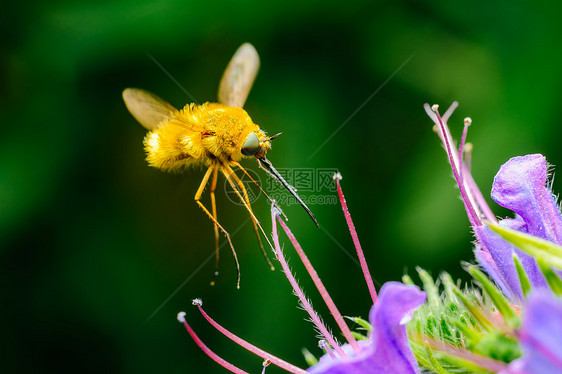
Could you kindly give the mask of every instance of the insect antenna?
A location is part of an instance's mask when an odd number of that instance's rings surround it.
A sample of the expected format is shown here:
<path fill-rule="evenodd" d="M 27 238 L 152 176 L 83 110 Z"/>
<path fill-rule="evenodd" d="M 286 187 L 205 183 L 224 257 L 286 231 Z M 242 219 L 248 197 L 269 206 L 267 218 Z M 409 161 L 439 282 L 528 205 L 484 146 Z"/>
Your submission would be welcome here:
<path fill-rule="evenodd" d="M 285 180 L 273 166 L 270 161 L 263 157 L 261 158 L 257 158 L 259 164 L 261 168 L 265 170 L 270 175 L 284 186 L 299 203 L 304 209 L 313 221 L 316 226 L 319 227 L 319 225 L 315 217 L 311 211 L 298 195 L 296 192 L 296 189 L 287 182 Z"/>
<path fill-rule="evenodd" d="M 278 137 L 283 133 L 281 132 L 279 133 L 278 133 L 265 139 L 265 141 L 270 141 Z"/>

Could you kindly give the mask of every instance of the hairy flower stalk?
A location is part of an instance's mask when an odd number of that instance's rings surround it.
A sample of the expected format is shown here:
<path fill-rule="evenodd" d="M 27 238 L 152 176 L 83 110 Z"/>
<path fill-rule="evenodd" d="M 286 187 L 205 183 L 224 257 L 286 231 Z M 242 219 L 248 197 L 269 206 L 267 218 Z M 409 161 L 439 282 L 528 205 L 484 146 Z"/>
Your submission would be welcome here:
<path fill-rule="evenodd" d="M 346 339 L 353 349 L 355 353 L 359 353 L 360 349 L 358 344 L 333 301 L 316 272 L 305 253 L 293 234 L 285 223 L 280 217 L 278 211 L 273 206 L 272 208 L 273 233 L 276 255 L 280 262 L 282 262 L 283 269 L 286 273 L 288 278 L 292 278 L 280 247 L 277 232 L 277 228 L 275 222 L 277 220 L 284 230 L 294 247 L 322 297 L 333 316 Z M 295 286 L 292 287 L 296 290 Z M 302 301 L 301 297 L 298 298 Z"/>
<path fill-rule="evenodd" d="M 472 120 L 466 117 L 459 145 L 455 145 L 447 123 L 458 103 L 454 103 L 441 117 L 437 105 L 425 107 L 443 144 L 476 240 L 474 254 L 480 266 L 466 265 L 466 269 L 479 287 L 463 286 L 444 271 L 436 281 L 426 270 L 416 269 L 424 291 L 418 288 L 410 276 L 404 275 L 402 282 L 386 282 L 377 293 L 372 279 L 340 185 L 341 175 L 334 176 L 343 212 L 357 252 L 373 305 L 367 321 L 357 318 L 352 319 L 367 335 L 351 331 L 293 233 L 280 217 L 278 209 L 272 204 L 272 234 L 275 254 L 300 303 L 321 335 L 319 344 L 325 355 L 318 359 L 305 349 L 304 355 L 310 366 L 307 370 L 297 367 L 258 348 L 224 328 L 204 311 L 200 300 L 193 301 L 205 319 L 227 337 L 262 359 L 262 374 L 271 363 L 291 373 L 343 374 L 464 373 L 536 374 L 562 373 L 562 299 L 562 217 L 548 179 L 548 166 L 544 157 L 538 154 L 512 158 L 501 167 L 494 180 L 491 196 L 496 203 L 513 211 L 515 217 L 497 220 L 470 173 L 472 145 L 466 141 Z M 347 343 L 341 345 L 312 307 L 290 270 L 280 244 L 279 224 L 299 256 Z M 214 360 L 231 372 L 246 373 L 222 359 L 205 346 L 185 320 L 185 312 L 177 315 L 199 347 Z"/>

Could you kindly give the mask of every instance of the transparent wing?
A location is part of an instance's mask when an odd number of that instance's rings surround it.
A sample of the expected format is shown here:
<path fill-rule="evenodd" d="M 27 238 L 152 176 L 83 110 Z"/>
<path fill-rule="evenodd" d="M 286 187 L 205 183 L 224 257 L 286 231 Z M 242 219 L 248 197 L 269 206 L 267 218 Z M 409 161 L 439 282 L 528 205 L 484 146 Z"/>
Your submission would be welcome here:
<path fill-rule="evenodd" d="M 246 43 L 238 48 L 228 65 L 224 73 L 220 83 L 218 97 L 220 102 L 228 106 L 235 107 L 243 107 L 258 71 L 260 63 L 258 53 L 250 43 Z"/>
<path fill-rule="evenodd" d="M 155 129 L 162 121 L 170 118 L 170 114 L 177 110 L 177 109 L 159 97 L 147 91 L 134 88 L 128 88 L 123 91 L 122 96 L 128 110 L 139 123 L 149 130 Z"/>

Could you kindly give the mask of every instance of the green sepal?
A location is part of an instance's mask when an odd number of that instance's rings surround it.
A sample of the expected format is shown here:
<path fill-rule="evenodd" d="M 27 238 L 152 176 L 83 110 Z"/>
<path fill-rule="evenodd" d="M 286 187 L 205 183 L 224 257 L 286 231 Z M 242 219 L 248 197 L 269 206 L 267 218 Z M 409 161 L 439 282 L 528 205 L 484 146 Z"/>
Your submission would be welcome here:
<path fill-rule="evenodd" d="M 353 317 L 345 316 L 345 318 L 352 321 L 357 324 L 363 328 L 367 331 L 372 331 L 372 327 L 370 323 L 366 320 L 359 317 Z"/>
<path fill-rule="evenodd" d="M 475 373 L 490 374 L 490 371 L 485 369 L 478 365 L 472 362 L 435 349 L 431 351 L 433 357 L 442 368 L 444 364 L 455 368 L 455 373 L 461 372 L 462 373 Z M 417 361 L 422 365 L 429 370 L 435 370 L 434 365 L 431 363 L 425 347 L 418 343 L 411 342 L 410 345 Z M 450 373 L 446 371 L 445 373 Z"/>
<path fill-rule="evenodd" d="M 357 340 L 368 340 L 368 337 L 360 333 L 353 331 L 351 331 L 352 336 Z"/>
<path fill-rule="evenodd" d="M 514 328 L 518 328 L 520 325 L 520 320 L 516 313 L 509 305 L 507 300 L 496 287 L 487 277 L 487 276 L 475 267 L 470 267 L 469 271 L 473 278 L 479 282 L 483 289 L 488 295 L 508 326 Z"/>
<path fill-rule="evenodd" d="M 452 286 L 455 284 L 451 275 L 445 272 L 441 274 L 441 279 L 442 279 L 445 290 L 445 292 L 449 301 L 455 305 L 457 305 L 453 303 L 457 302 L 457 300 L 453 291 Z"/>
<path fill-rule="evenodd" d="M 423 288 L 426 293 L 427 297 L 427 301 L 430 306 L 434 307 L 439 306 L 440 303 L 439 292 L 431 275 L 425 270 L 419 267 L 416 268 L 416 269 L 423 284 Z"/>
<path fill-rule="evenodd" d="M 430 347 L 429 342 L 425 341 L 425 351 L 430 364 L 431 364 L 431 369 L 437 373 L 438 374 L 450 374 L 450 372 L 444 369 L 434 356 Z"/>
<path fill-rule="evenodd" d="M 553 243 L 534 236 L 504 227 L 490 222 L 486 222 L 491 229 L 503 238 L 528 254 L 538 259 L 542 259 L 545 263 L 558 269 L 562 269 L 562 246 Z"/>
<path fill-rule="evenodd" d="M 453 323 L 457 329 L 457 331 L 461 332 L 464 338 L 464 342 L 466 346 L 469 350 L 477 344 L 482 337 L 478 332 L 470 328 L 466 323 L 466 319 L 461 316 L 461 321 L 453 321 Z M 464 324 L 463 322 L 464 319 Z"/>
<path fill-rule="evenodd" d="M 301 351 L 304 357 L 306 362 L 309 366 L 310 367 L 314 366 L 318 364 L 318 360 L 308 349 L 304 348 L 303 347 Z"/>
<path fill-rule="evenodd" d="M 475 373 L 490 374 L 490 371 L 480 366 L 475 363 L 468 360 L 457 357 L 450 354 L 445 353 L 441 351 L 434 351 L 434 355 L 438 360 L 440 362 L 446 365 L 449 365 L 464 369 L 467 373 Z"/>
<path fill-rule="evenodd" d="M 478 323 L 484 330 L 490 331 L 493 327 L 490 321 L 484 316 L 480 310 L 480 307 L 470 300 L 455 286 L 453 290 L 455 294 L 461 301 L 465 307 L 471 315 Z"/>
<path fill-rule="evenodd" d="M 406 274 L 405 273 L 402 277 L 402 283 L 408 285 L 413 285 L 415 284 L 410 276 Z"/>
<path fill-rule="evenodd" d="M 481 355 L 500 361 L 508 363 L 520 357 L 521 353 L 518 341 L 512 337 L 497 331 L 492 331 L 482 337 L 474 348 L 474 351 L 478 352 Z"/>
<path fill-rule="evenodd" d="M 410 321 L 409 326 L 413 326 L 413 330 L 421 334 L 422 333 L 424 333 L 423 324 L 423 318 L 420 317 L 420 315 L 419 311 L 415 311 L 413 321 L 415 321 L 415 323 L 413 325 Z"/>
<path fill-rule="evenodd" d="M 514 253 L 513 258 L 516 269 L 519 279 L 523 294 L 525 297 L 531 291 L 532 287 L 525 271 L 522 265 L 518 256 Z"/>
<path fill-rule="evenodd" d="M 450 302 L 447 309 L 448 309 L 448 312 L 454 315 L 458 314 L 460 311 L 458 305 L 451 301 Z M 456 299 L 457 298 L 453 299 L 456 300 Z"/>
<path fill-rule="evenodd" d="M 415 358 L 419 365 L 423 366 L 423 367 L 428 369 L 432 369 L 432 366 L 430 362 L 427 358 L 427 355 L 424 348 L 420 345 L 410 340 L 410 346 L 411 348 Z"/>
<path fill-rule="evenodd" d="M 454 331 L 451 327 L 451 326 L 444 313 L 441 313 L 440 320 L 440 327 L 441 339 L 455 345 L 457 344 L 457 341 L 455 340 Z"/>
<path fill-rule="evenodd" d="M 469 312 L 465 310 L 461 312 L 460 318 L 461 322 L 465 323 L 466 325 L 467 326 L 480 333 L 481 329 L 479 326 L 476 321 Z"/>
<path fill-rule="evenodd" d="M 436 318 L 430 313 L 431 314 L 428 314 L 426 318 L 425 333 L 430 336 L 434 338 L 439 338 L 440 336 Z"/>
<path fill-rule="evenodd" d="M 541 259 L 537 258 L 536 260 L 539 267 L 551 289 L 556 295 L 562 296 L 562 281 L 558 275 L 548 266 L 548 264 Z"/>
<path fill-rule="evenodd" d="M 470 321 L 474 328 L 478 329 L 483 328 L 484 330 L 488 330 L 492 329 L 492 325 L 481 312 L 479 306 L 477 305 L 463 294 L 452 282 L 451 278 L 444 277 L 443 279 L 445 286 L 450 288 L 457 299 L 460 300 L 467 310 L 467 313 L 460 313 L 463 315 Z"/>
<path fill-rule="evenodd" d="M 463 342 L 462 337 L 462 335 L 459 329 L 455 329 L 454 331 L 455 339 L 458 345 L 462 346 Z"/>

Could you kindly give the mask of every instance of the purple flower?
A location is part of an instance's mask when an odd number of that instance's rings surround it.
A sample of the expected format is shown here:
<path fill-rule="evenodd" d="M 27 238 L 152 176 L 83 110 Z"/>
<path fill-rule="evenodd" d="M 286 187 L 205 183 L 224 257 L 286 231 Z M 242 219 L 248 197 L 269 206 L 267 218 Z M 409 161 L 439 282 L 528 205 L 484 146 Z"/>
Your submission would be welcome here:
<path fill-rule="evenodd" d="M 560 338 L 562 335 L 562 301 L 558 299 L 551 293 L 544 290 L 539 290 L 530 294 L 527 302 L 523 324 L 519 332 L 520 343 L 522 348 L 523 353 L 522 357 L 510 363 L 509 369 L 499 374 L 549 374 L 562 372 L 562 344 L 560 344 Z"/>
<path fill-rule="evenodd" d="M 491 196 L 500 205 L 513 211 L 516 215 L 516 219 L 506 219 L 499 221 L 500 225 L 544 239 L 559 244 L 562 236 L 562 216 L 557 206 L 556 201 L 547 185 L 547 165 L 546 160 L 541 154 L 532 154 L 511 159 L 502 166 L 494 179 Z M 500 270 L 501 277 L 509 289 L 509 293 L 522 300 L 522 294 L 518 276 L 512 258 L 515 252 L 519 258 L 532 286 L 536 288 L 543 288 L 547 286 L 546 280 L 537 265 L 535 259 L 519 250 L 486 227 L 482 226 L 475 228 L 476 236 L 488 251 Z"/>
<path fill-rule="evenodd" d="M 380 374 L 409 373 L 419 373 L 418 366 L 409 346 L 406 330 L 406 324 L 412 317 L 413 311 L 424 303 L 426 296 L 418 287 L 405 285 L 396 281 L 384 284 L 379 294 L 379 299 L 376 305 L 372 307 L 370 314 L 370 322 L 373 327 L 373 331 L 368 341 L 362 345 L 361 350 L 358 354 L 354 354 L 353 350 L 344 348 L 348 352 L 349 358 L 335 359 L 327 355 L 323 356 L 317 365 L 307 371 L 311 373 L 322 374 L 353 374 L 376 373 Z"/>
<path fill-rule="evenodd" d="M 467 155 L 465 142 L 468 127 L 472 122 L 469 118 L 465 119 L 465 125 L 459 149 L 455 146 L 446 122 L 458 104 L 455 102 L 441 118 L 435 106 L 431 108 L 426 104 L 426 111 L 437 125 L 438 133 L 446 149 L 455 179 L 459 187 L 464 204 L 476 238 L 478 242 L 475 249 L 475 256 L 478 261 L 512 301 L 520 302 L 523 298 L 521 286 L 512 256 L 517 255 L 533 287 L 539 289 L 547 287 L 545 279 L 538 267 L 534 258 L 524 253 L 492 231 L 485 225 L 485 219 L 496 224 L 497 220 L 488 206 L 470 173 L 470 166 L 465 159 Z M 501 167 L 494 180 L 491 196 L 496 203 L 513 211 L 516 215 L 514 219 L 503 219 L 498 222 L 502 226 L 532 235 L 562 245 L 562 218 L 548 181 L 548 167 L 545 159 L 540 153 L 512 158 Z"/>

